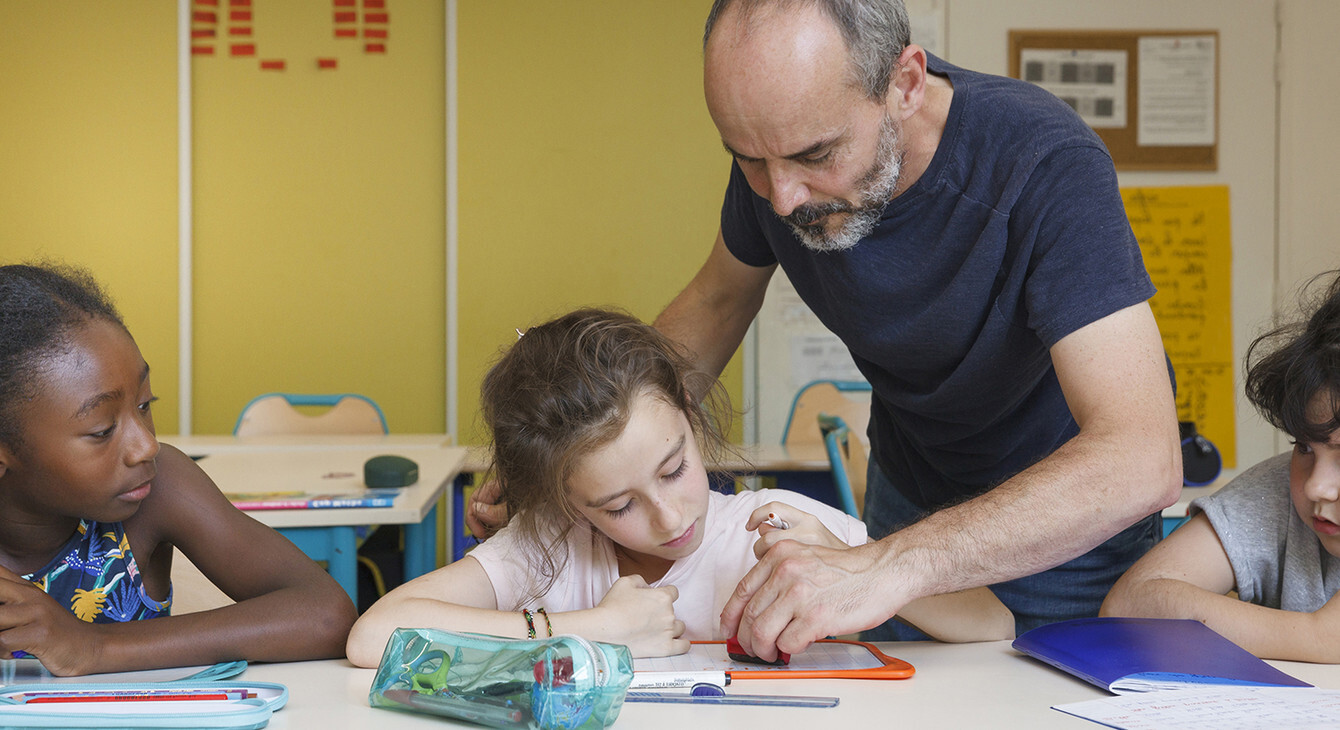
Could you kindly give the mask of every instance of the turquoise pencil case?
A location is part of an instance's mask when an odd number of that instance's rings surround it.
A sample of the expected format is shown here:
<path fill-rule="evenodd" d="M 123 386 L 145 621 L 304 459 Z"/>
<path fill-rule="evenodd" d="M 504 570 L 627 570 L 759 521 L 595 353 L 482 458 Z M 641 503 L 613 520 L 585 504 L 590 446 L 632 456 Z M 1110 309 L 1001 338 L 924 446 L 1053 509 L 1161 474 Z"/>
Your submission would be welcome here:
<path fill-rule="evenodd" d="M 443 630 L 399 628 L 391 635 L 368 695 L 370 706 L 435 715 L 492 727 L 522 730 L 602 730 L 615 723 L 632 677 L 632 660 L 627 646 L 590 641 L 572 634 L 525 640 Z"/>
<path fill-rule="evenodd" d="M 274 712 L 282 708 L 288 700 L 288 688 L 282 684 L 266 682 L 188 681 L 88 683 L 70 682 L 11 685 L 0 688 L 0 728 L 123 728 L 130 730 L 141 728 L 214 728 L 237 730 L 251 730 L 265 727 Z"/>

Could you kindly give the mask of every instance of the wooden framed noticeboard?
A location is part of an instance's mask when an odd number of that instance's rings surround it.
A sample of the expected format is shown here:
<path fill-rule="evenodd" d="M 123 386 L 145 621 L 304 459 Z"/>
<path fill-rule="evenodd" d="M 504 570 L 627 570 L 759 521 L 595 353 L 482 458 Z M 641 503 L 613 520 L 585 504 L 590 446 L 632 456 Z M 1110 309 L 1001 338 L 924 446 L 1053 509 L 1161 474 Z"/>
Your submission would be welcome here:
<path fill-rule="evenodd" d="M 1010 75 L 1049 89 L 1073 107 L 1107 144 L 1117 170 L 1213 170 L 1217 168 L 1218 128 L 1218 31 L 1013 30 L 1009 32 Z"/>

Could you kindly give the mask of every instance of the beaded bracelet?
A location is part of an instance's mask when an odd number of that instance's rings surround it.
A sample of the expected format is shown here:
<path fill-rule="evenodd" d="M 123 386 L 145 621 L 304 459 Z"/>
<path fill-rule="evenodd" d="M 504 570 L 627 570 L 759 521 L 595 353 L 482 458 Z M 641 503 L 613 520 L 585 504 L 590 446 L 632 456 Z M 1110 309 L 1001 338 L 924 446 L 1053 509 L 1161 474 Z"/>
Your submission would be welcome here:
<path fill-rule="evenodd" d="M 541 607 L 535 612 L 544 617 L 548 637 L 553 637 L 553 631 L 551 623 L 545 608 Z"/>
<path fill-rule="evenodd" d="M 523 617 L 526 619 L 528 639 L 532 639 L 536 638 L 536 632 L 534 624 L 532 612 L 528 609 L 522 609 Z"/>

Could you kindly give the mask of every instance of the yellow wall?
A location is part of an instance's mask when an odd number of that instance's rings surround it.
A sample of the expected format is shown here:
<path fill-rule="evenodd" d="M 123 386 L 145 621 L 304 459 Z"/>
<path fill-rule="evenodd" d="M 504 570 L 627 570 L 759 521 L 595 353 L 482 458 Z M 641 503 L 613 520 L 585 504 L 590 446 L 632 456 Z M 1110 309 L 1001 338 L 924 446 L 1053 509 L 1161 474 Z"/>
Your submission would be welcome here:
<path fill-rule="evenodd" d="M 195 351 L 195 431 L 205 433 L 230 432 L 240 409 L 252 397 L 265 391 L 360 392 L 381 404 L 392 431 L 419 432 L 444 430 L 445 309 L 445 91 L 443 3 L 432 0 L 391 1 L 386 55 L 364 54 L 361 40 L 335 40 L 329 2 L 254 3 L 256 57 L 198 56 L 194 59 Z M 285 59 L 285 71 L 261 71 L 260 59 Z M 317 57 L 336 57 L 337 70 L 317 70 Z"/>
<path fill-rule="evenodd" d="M 255 3 L 253 23 L 257 57 L 233 58 L 221 42 L 214 56 L 194 56 L 194 431 L 229 433 L 243 404 L 268 390 L 362 392 L 381 403 L 393 431 L 441 431 L 444 425 L 445 314 L 445 130 L 444 5 L 437 0 L 392 1 L 386 55 L 364 55 L 360 41 L 334 39 L 330 2 Z M 163 0 L 111 0 L 104 2 L 1 3 L 0 20 L 0 149 L 4 149 L 6 182 L 0 191 L 0 262 L 58 259 L 90 268 L 115 297 L 154 371 L 159 432 L 177 432 L 177 7 Z M 285 59 L 284 72 L 260 71 L 259 59 Z M 317 57 L 337 58 L 337 70 L 318 71 Z"/>
<path fill-rule="evenodd" d="M 444 424 L 444 4 L 437 0 L 392 0 L 387 55 L 370 57 L 333 40 L 328 2 L 255 3 L 254 58 L 233 58 L 225 51 L 194 58 L 194 431 L 228 432 L 246 400 L 265 390 L 360 391 L 381 402 L 393 431 L 453 430 L 476 442 L 478 382 L 493 356 L 515 338 L 514 330 L 579 305 L 616 305 L 651 320 L 698 269 L 713 239 L 728 163 L 701 99 L 700 33 L 709 0 L 658 2 L 567 0 L 561 3 L 458 0 L 459 128 L 459 423 Z M 161 433 L 177 431 L 176 149 L 176 7 L 161 0 L 111 0 L 97 3 L 0 3 L 0 138 L 10 182 L 0 190 L 0 261 L 47 256 L 84 264 L 108 285 L 154 368 Z M 284 58 L 284 72 L 259 71 L 260 58 Z M 739 404 L 739 363 L 728 368 L 727 383 Z M 317 57 L 338 57 L 338 71 L 317 71 Z"/>
<path fill-rule="evenodd" d="M 458 5 L 460 238 L 460 433 L 463 441 L 478 442 L 478 386 L 488 365 L 516 337 L 515 330 L 580 305 L 615 305 L 652 320 L 702 264 L 714 238 L 729 164 L 702 98 L 700 39 L 709 0 L 662 2 L 583 0 L 526 3 L 460 0 Z M 734 403 L 739 404 L 739 365 L 728 369 L 727 380 Z"/>
<path fill-rule="evenodd" d="M 160 432 L 177 431 L 177 102 L 176 5 L 158 0 L 119 0 L 115 2 L 0 2 L 0 167 L 5 177 L 0 189 L 0 264 L 21 263 L 50 258 L 90 269 L 113 296 L 153 371 L 152 384 L 161 401 L 155 416 Z"/>

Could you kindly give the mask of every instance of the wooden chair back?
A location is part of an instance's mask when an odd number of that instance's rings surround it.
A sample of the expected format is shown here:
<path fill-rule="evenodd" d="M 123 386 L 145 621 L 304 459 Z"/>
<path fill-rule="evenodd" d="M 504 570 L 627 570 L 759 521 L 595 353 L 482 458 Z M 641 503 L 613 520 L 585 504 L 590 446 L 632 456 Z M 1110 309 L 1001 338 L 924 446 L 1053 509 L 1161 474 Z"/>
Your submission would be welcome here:
<path fill-rule="evenodd" d="M 232 604 L 232 599 L 216 586 L 184 555 L 174 547 L 171 580 L 173 589 L 171 615 L 178 615 L 208 610 Z"/>
<path fill-rule="evenodd" d="M 781 443 L 822 443 L 824 438 L 817 420 L 820 414 L 838 417 L 863 441 L 868 426 L 870 411 L 870 385 L 863 381 L 842 381 L 820 380 L 809 383 L 796 394 Z"/>
<path fill-rule="evenodd" d="M 256 397 L 242 411 L 233 432 L 237 437 L 285 434 L 383 434 L 388 432 L 385 419 L 379 407 L 368 398 L 355 394 L 318 395 L 271 393 Z M 326 409 L 313 416 L 299 410 L 299 406 L 318 406 Z"/>

